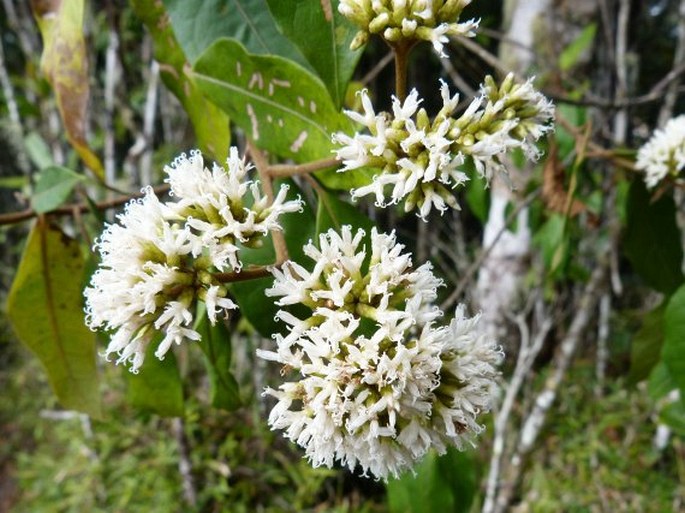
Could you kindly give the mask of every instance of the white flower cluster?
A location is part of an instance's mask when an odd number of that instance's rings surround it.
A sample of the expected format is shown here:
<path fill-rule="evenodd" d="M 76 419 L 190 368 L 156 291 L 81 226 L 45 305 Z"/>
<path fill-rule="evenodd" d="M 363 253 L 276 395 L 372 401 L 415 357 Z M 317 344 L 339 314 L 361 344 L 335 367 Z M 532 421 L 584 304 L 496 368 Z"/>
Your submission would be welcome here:
<path fill-rule="evenodd" d="M 470 4 L 472 0 L 341 0 L 338 7 L 339 12 L 359 26 L 360 30 L 351 44 L 352 49 L 358 48 L 367 42 L 371 34 L 378 34 L 391 45 L 403 41 L 411 43 L 420 40 L 431 42 L 440 57 L 447 57 L 443 50 L 449 36 L 458 36 L 473 37 L 480 21 L 474 19 L 461 23 L 456 23 L 464 8 Z"/>
<path fill-rule="evenodd" d="M 131 372 L 136 372 L 143 362 L 148 345 L 158 343 L 154 354 L 161 360 L 172 345 L 186 340 L 199 340 L 200 336 L 193 328 L 194 311 L 198 299 L 205 302 L 208 319 L 214 324 L 221 310 L 238 308 L 227 296 L 227 288 L 213 276 L 216 271 L 241 271 L 237 244 L 256 245 L 270 229 L 279 229 L 278 218 L 283 213 L 297 211 L 302 207 L 300 201 L 285 201 L 286 187 L 282 187 L 272 206 L 261 196 L 257 183 L 246 180 L 249 167 L 238 155 L 237 149 L 231 148 L 227 171 L 216 164 L 211 172 L 205 168 L 200 152 L 191 152 L 190 157 L 180 155 L 166 171 L 174 201 L 161 202 L 148 187 L 142 199 L 130 202 L 118 217 L 119 223 L 108 225 L 95 245 L 101 256 L 101 264 L 85 291 L 87 323 L 91 329 L 104 329 L 113 332 L 105 356 L 118 355 L 117 363 L 131 363 Z"/>
<path fill-rule="evenodd" d="M 685 115 L 681 115 L 668 121 L 662 129 L 657 129 L 652 136 L 638 151 L 636 167 L 645 173 L 645 182 L 649 188 L 653 188 L 668 175 L 676 176 L 685 169 Z"/>
<path fill-rule="evenodd" d="M 370 256 L 362 243 L 364 232 L 360 230 L 353 234 L 350 226 L 344 226 L 340 234 L 332 230 L 320 236 L 318 248 L 310 242 L 305 248 L 305 254 L 315 262 L 311 271 L 293 262 L 287 262 L 281 270 L 274 268 L 275 284 L 266 294 L 279 297 L 278 306 L 303 305 L 312 312 L 301 318 L 282 308 L 276 316 L 288 325 L 288 335 L 275 334 L 276 351 L 257 351 L 260 357 L 283 364 L 283 374 L 292 378 L 277 388 L 264 391 L 278 400 L 269 417 L 271 428 L 284 430 L 286 437 L 303 447 L 312 464 L 331 467 L 336 459 L 353 471 L 358 464 L 364 472 L 385 479 L 390 475 L 397 476 L 433 447 L 443 453 L 449 445 L 461 446 L 482 430 L 476 419 L 480 413 L 488 411 L 502 354 L 494 342 L 478 331 L 478 318 L 465 319 L 462 307 L 448 326 L 436 327 L 435 322 L 443 313 L 432 304 L 441 281 L 434 276 L 429 263 L 413 269 L 410 254 L 402 253 L 403 246 L 396 243 L 395 237 L 372 230 Z"/>
<path fill-rule="evenodd" d="M 393 97 L 392 113 L 375 113 L 372 103 L 366 91 L 361 91 L 363 114 L 351 111 L 345 111 L 351 119 L 365 126 L 370 133 L 357 133 L 352 136 L 342 133 L 333 134 L 332 141 L 342 147 L 335 152 L 344 165 L 340 172 L 364 167 L 381 168 L 381 173 L 375 176 L 372 183 L 350 192 L 355 198 L 371 194 L 376 196 L 376 205 L 380 207 L 405 201 L 405 212 L 419 207 L 419 214 L 424 220 L 433 207 L 443 212 L 449 207 L 458 208 L 456 200 L 449 190 L 464 184 L 468 178 L 461 169 L 467 156 L 471 157 L 478 172 L 489 180 L 496 171 L 507 172 L 499 158 L 514 148 L 522 148 L 530 158 L 537 158 L 538 152 L 534 142 L 552 128 L 548 123 L 553 116 L 554 109 L 552 103 L 533 88 L 531 80 L 517 85 L 511 73 L 498 87 L 491 77 L 487 77 L 479 95 L 458 118 L 452 117 L 459 100 L 458 95 L 451 96 L 447 85 L 443 81 L 440 90 L 444 105 L 432 122 L 423 108 L 419 109 L 420 101 L 417 90 L 412 91 L 403 103 Z M 392 186 L 390 200 L 385 199 L 386 186 Z"/>

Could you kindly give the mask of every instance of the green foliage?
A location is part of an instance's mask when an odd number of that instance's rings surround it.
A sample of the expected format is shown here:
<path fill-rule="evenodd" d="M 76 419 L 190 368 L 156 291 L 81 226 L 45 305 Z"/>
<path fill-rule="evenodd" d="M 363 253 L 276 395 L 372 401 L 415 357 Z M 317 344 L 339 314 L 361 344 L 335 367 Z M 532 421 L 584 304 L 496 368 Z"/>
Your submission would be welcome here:
<path fill-rule="evenodd" d="M 334 195 L 321 190 L 318 198 L 319 200 L 316 218 L 316 235 L 324 233 L 331 228 L 339 232 L 343 225 L 351 225 L 353 229 L 364 228 L 367 240 L 374 225 L 370 219 L 356 208 L 348 203 L 341 200 Z"/>
<path fill-rule="evenodd" d="M 34 191 L 31 197 L 31 207 L 38 213 L 44 213 L 55 209 L 67 201 L 71 195 L 73 190 L 85 177 L 67 168 L 60 166 L 51 166 L 41 170 L 37 178 Z"/>
<path fill-rule="evenodd" d="M 389 513 L 465 513 L 469 511 L 477 490 L 478 478 L 473 455 L 467 452 L 460 452 L 451 447 L 444 456 L 438 456 L 433 452 L 429 453 L 420 464 L 415 467 L 416 476 L 409 473 L 404 474 L 400 479 L 392 479 L 387 484 Z"/>
<path fill-rule="evenodd" d="M 199 325 L 195 328 L 203 338 L 198 342 L 205 357 L 206 368 L 210 386 L 209 395 L 210 404 L 215 407 L 233 411 L 242 405 L 238 384 L 230 368 L 232 356 L 232 344 L 231 335 L 222 319 L 212 326 L 203 311 L 197 313 L 196 319 L 200 319 Z"/>
<path fill-rule="evenodd" d="M 164 0 L 174 32 L 187 57 L 194 63 L 207 48 L 219 38 L 227 37 L 237 39 L 250 53 L 259 54 L 278 55 L 307 66 L 306 60 L 291 41 L 280 33 L 270 13 L 266 0 L 204 0 L 200 2 L 188 2 L 184 0 Z"/>
<path fill-rule="evenodd" d="M 625 253 L 636 271 L 648 285 L 665 294 L 673 293 L 683 281 L 681 266 L 683 259 L 683 250 L 680 244 L 680 233 L 675 220 L 676 209 L 673 199 L 666 194 L 656 200 L 652 200 L 649 192 L 641 180 L 633 180 L 627 200 L 627 225 L 624 240 Z"/>
<path fill-rule="evenodd" d="M 330 133 L 348 126 L 347 119 L 337 110 L 320 80 L 301 67 L 280 57 L 249 54 L 241 44 L 233 40 L 221 39 L 210 46 L 197 61 L 194 68 L 194 77 L 201 90 L 230 115 L 256 145 L 281 157 L 303 162 L 329 157 L 332 147 Z"/>
<path fill-rule="evenodd" d="M 127 393 L 128 402 L 135 408 L 168 417 L 184 416 L 184 404 L 183 385 L 176 357 L 172 350 L 166 353 L 164 360 L 160 360 L 153 354 L 161 338 L 159 335 L 147 348 L 144 364 L 136 374 L 126 371 Z"/>
<path fill-rule="evenodd" d="M 532 513 L 555 513 L 561 511 L 572 513 L 582 513 L 593 510 L 599 503 L 607 511 L 658 513 L 672 510 L 673 499 L 681 494 L 682 470 L 678 461 L 683 451 L 682 440 L 676 438 L 671 445 L 662 452 L 653 446 L 654 424 L 650 416 L 654 402 L 642 386 L 629 393 L 623 380 L 609 381 L 604 397 L 599 398 L 594 394 L 593 365 L 581 364 L 575 368 L 562 390 L 557 409 L 553 409 L 546 430 L 548 434 L 544 443 L 531 461 L 532 468 L 525 474 L 518 507 Z"/>
<path fill-rule="evenodd" d="M 231 283 L 231 291 L 240 307 L 241 313 L 260 334 L 269 337 L 283 328 L 283 324 L 276 321 L 274 317 L 278 309 L 274 302 L 266 298 L 264 291 L 273 285 L 273 278 L 268 277 L 260 279 Z M 302 213 L 286 215 L 282 217 L 282 227 L 287 234 L 286 243 L 290 258 L 298 262 L 303 262 L 303 246 L 314 236 L 315 218 L 311 208 L 305 204 Z M 269 265 L 275 263 L 275 254 L 270 235 L 262 248 L 242 248 L 241 253 L 241 260 L 246 264 Z M 300 191 L 293 182 L 288 182 L 290 186 L 287 199 L 293 199 L 298 196 Z M 279 183 L 275 182 L 275 187 L 279 187 Z"/>
<path fill-rule="evenodd" d="M 664 339 L 662 353 L 664 362 L 670 373 L 676 385 L 680 390 L 681 396 L 685 398 L 685 286 L 681 286 L 673 295 L 668 302 L 664 315 Z"/>
<path fill-rule="evenodd" d="M 569 258 L 569 245 L 570 241 L 567 226 L 567 221 L 565 217 L 559 214 L 553 214 L 534 235 L 533 242 L 541 249 L 546 268 L 550 276 L 557 278 L 562 275 Z"/>
<path fill-rule="evenodd" d="M 227 159 L 230 140 L 230 128 L 228 116 L 200 93 L 191 76 L 186 72 L 187 60 L 170 26 L 165 21 L 166 12 L 162 3 L 151 0 L 133 0 L 131 4 L 137 15 L 145 24 L 154 40 L 155 58 L 161 64 L 160 75 L 165 85 L 181 102 L 193 125 L 200 149 L 208 153 L 219 162 L 223 162 Z"/>
<path fill-rule="evenodd" d="M 629 382 L 636 383 L 647 378 L 654 367 L 660 360 L 661 350 L 664 338 L 664 331 L 663 326 L 665 307 L 665 302 L 660 306 L 646 314 L 643 320 L 642 325 L 638 332 L 633 336 L 631 346 L 631 364 L 629 378 Z"/>
<path fill-rule="evenodd" d="M 301 2 L 291 3 L 280 0 L 267 0 L 271 12 L 283 33 L 295 44 L 325 84 L 335 105 L 339 108 L 343 104 L 348 83 L 362 52 L 350 50 L 350 44 L 354 38 L 357 30 L 347 19 L 338 12 L 338 0 Z"/>
<path fill-rule="evenodd" d="M 559 68 L 563 71 L 568 71 L 576 65 L 584 53 L 589 50 L 594 40 L 597 28 L 597 24 L 593 23 L 585 27 L 581 33 L 566 47 L 559 57 Z"/>
<path fill-rule="evenodd" d="M 95 336 L 85 325 L 82 307 L 81 281 L 84 271 L 84 262 L 79 244 L 65 235 L 60 229 L 51 225 L 41 218 L 32 228 L 9 295 L 7 306 L 8 316 L 17 336 L 43 363 L 52 387 L 60 402 L 67 408 L 85 412 L 94 417 L 101 416 L 100 396 L 95 361 Z"/>

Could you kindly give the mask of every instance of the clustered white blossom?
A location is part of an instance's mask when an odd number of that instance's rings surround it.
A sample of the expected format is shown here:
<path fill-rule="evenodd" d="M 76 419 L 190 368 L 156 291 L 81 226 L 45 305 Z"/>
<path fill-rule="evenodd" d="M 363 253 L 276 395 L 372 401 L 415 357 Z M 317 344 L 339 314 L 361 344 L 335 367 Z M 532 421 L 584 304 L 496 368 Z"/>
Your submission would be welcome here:
<path fill-rule="evenodd" d="M 469 178 L 462 170 L 467 157 L 471 157 L 478 172 L 489 180 L 495 172 L 507 172 L 500 158 L 514 148 L 521 148 L 529 158 L 537 158 L 539 154 L 535 142 L 552 128 L 548 123 L 552 118 L 554 109 L 550 101 L 533 88 L 532 79 L 522 84 L 515 83 L 513 74 L 509 74 L 499 87 L 491 77 L 486 77 L 480 93 L 459 117 L 452 117 L 460 99 L 458 95 L 451 96 L 447 85 L 443 81 L 440 90 L 443 106 L 432 122 L 423 108 L 419 108 L 421 101 L 414 89 L 403 102 L 393 96 L 392 114 L 384 112 L 376 113 L 366 90 L 361 91 L 363 114 L 352 111 L 345 111 L 352 120 L 366 127 L 369 133 L 356 133 L 352 136 L 342 133 L 334 133 L 331 140 L 342 147 L 336 151 L 338 159 L 343 161 L 341 172 L 366 167 L 381 169 L 370 184 L 351 191 L 353 198 L 374 194 L 376 198 L 376 205 L 380 207 L 405 201 L 405 211 L 410 211 L 418 206 L 420 217 L 425 218 L 434 206 L 443 213 L 448 207 L 459 208 L 456 200 L 450 190 L 464 184 Z M 388 200 L 384 194 L 387 186 L 393 187 Z"/>
<path fill-rule="evenodd" d="M 290 260 L 280 269 L 274 269 L 275 283 L 266 295 L 278 297 L 279 306 L 304 305 L 309 312 L 298 316 L 283 307 L 276 316 L 288 326 L 288 334 L 275 334 L 276 351 L 258 351 L 259 357 L 283 364 L 282 374 L 289 379 L 277 389 L 268 388 L 265 393 L 278 399 L 268 419 L 272 428 L 284 430 L 286 437 L 303 447 L 312 465 L 331 467 L 336 459 L 353 471 L 358 464 L 364 473 L 385 479 L 408 468 L 432 447 L 443 453 L 450 444 L 460 447 L 481 431 L 476 416 L 489 410 L 499 363 L 502 355 L 496 343 L 478 330 L 478 317 L 465 318 L 463 307 L 458 308 L 454 319 L 448 326 L 440 327 L 435 322 L 443 313 L 432 303 L 442 282 L 433 275 L 430 262 L 413 269 L 410 256 L 393 236 L 371 230 L 369 255 L 363 241 L 363 229 L 353 233 L 350 226 L 343 226 L 340 234 L 332 230 L 320 235 L 318 248 L 311 241 L 303 250 L 314 263 L 311 271 Z"/>
<path fill-rule="evenodd" d="M 685 169 L 685 115 L 681 115 L 668 121 L 662 129 L 657 129 L 652 136 L 638 151 L 636 167 L 645 173 L 644 179 L 648 187 L 652 188 L 667 176 L 676 176 Z"/>
<path fill-rule="evenodd" d="M 358 48 L 367 42 L 371 34 L 378 34 L 390 44 L 406 41 L 410 43 L 421 40 L 431 42 L 438 55 L 445 57 L 443 47 L 448 41 L 448 36 L 458 36 L 473 37 L 480 21 L 474 19 L 461 23 L 457 21 L 463 9 L 470 4 L 472 0 L 341 0 L 338 8 L 340 13 L 359 26 L 360 30 L 351 44 L 352 49 Z"/>
<path fill-rule="evenodd" d="M 179 344 L 186 340 L 200 340 L 200 334 L 193 329 L 194 313 L 198 300 L 205 302 L 207 315 L 212 325 L 223 310 L 236 309 L 237 305 L 227 297 L 227 289 L 215 276 L 215 272 L 240 272 L 239 246 L 257 246 L 270 229 L 279 229 L 278 219 L 281 214 L 301 210 L 301 202 L 286 200 L 287 186 L 282 186 L 272 205 L 260 193 L 258 183 L 246 179 L 250 167 L 239 156 L 236 148 L 231 148 L 226 170 L 216 164 L 211 171 L 204 166 L 202 155 L 196 151 L 179 156 L 165 171 L 174 201 L 161 202 L 150 188 L 146 188 L 144 197 L 128 204 L 116 223 L 108 225 L 95 245 L 102 259 L 99 269 L 94 273 L 90 286 L 85 290 L 87 323 L 91 329 L 102 329 L 113 332 L 105 357 L 117 354 L 117 363 L 131 363 L 131 371 L 136 372 L 143 362 L 148 347 L 151 343 L 158 344 L 154 355 L 162 360 L 172 344 Z"/>

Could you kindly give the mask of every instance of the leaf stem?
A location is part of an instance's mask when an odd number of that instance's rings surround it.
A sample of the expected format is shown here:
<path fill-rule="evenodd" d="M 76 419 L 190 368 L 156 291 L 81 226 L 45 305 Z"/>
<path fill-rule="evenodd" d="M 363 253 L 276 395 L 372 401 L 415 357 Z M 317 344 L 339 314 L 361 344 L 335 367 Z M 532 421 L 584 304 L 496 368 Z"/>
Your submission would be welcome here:
<path fill-rule="evenodd" d="M 340 165 L 340 161 L 334 157 L 323 159 L 299 165 L 288 164 L 272 165 L 267 167 L 267 172 L 271 178 L 282 178 L 300 175 L 305 175 L 313 172 L 332 167 L 337 167 Z"/>
<path fill-rule="evenodd" d="M 403 40 L 393 46 L 395 61 L 395 92 L 396 96 L 400 102 L 404 102 L 407 95 L 407 84 L 408 56 L 414 44 L 413 42 Z"/>
<path fill-rule="evenodd" d="M 272 181 L 273 177 L 269 172 L 270 165 L 265 154 L 260 150 L 249 140 L 247 146 L 250 154 L 254 162 L 261 180 L 263 190 L 269 200 L 269 204 L 273 203 L 274 197 Z M 279 264 L 289 259 L 287 247 L 283 232 L 279 230 L 271 230 L 272 239 L 276 255 L 276 263 Z"/>
<path fill-rule="evenodd" d="M 230 283 L 262 278 L 271 276 L 270 268 L 275 267 L 279 267 L 279 263 L 272 266 L 255 266 L 242 270 L 239 272 L 233 272 L 213 273 L 211 277 L 222 283 Z"/>

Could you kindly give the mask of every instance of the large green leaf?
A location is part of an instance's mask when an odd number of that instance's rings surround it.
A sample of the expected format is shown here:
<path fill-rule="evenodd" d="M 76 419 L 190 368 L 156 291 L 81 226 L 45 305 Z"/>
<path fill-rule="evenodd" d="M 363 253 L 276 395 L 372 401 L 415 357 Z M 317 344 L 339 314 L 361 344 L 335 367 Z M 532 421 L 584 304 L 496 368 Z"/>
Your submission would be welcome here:
<path fill-rule="evenodd" d="M 662 352 L 663 360 L 677 386 L 681 392 L 681 397 L 685 398 L 685 285 L 679 288 L 673 295 L 669 301 L 664 316 L 664 340 Z"/>
<path fill-rule="evenodd" d="M 240 311 L 257 331 L 264 336 L 268 337 L 284 328 L 283 323 L 275 321 L 274 317 L 279 308 L 274 304 L 274 298 L 267 297 L 263 291 L 273 285 L 273 277 L 267 277 L 262 279 L 240 282 L 236 282 L 231 285 L 231 291 L 240 307 Z M 302 248 L 314 236 L 315 224 L 315 218 L 311 209 L 306 204 L 302 213 L 286 214 L 280 219 L 286 236 L 286 242 L 290 259 L 304 264 L 306 259 Z M 266 265 L 274 263 L 275 255 L 271 239 L 267 238 L 263 247 L 258 249 L 251 249 L 245 248 L 240 251 L 240 258 L 245 264 Z M 299 195 L 300 191 L 292 181 L 288 181 L 290 188 L 287 199 L 293 199 Z M 275 189 L 279 187 L 280 183 L 276 182 Z"/>
<path fill-rule="evenodd" d="M 390 513 L 464 513 L 469 511 L 477 488 L 478 479 L 472 454 L 461 452 L 450 448 L 444 456 L 439 457 L 433 452 L 429 453 L 420 464 L 415 467 L 416 475 L 409 473 L 404 474 L 400 479 L 390 480 L 387 484 L 388 502 Z"/>
<path fill-rule="evenodd" d="M 199 343 L 205 357 L 205 361 L 210 384 L 209 397 L 212 406 L 228 410 L 235 410 L 242 405 L 239 393 L 239 386 L 230 369 L 232 354 L 232 346 L 231 337 L 225 323 L 221 320 L 212 326 L 206 316 L 203 307 L 196 317 L 200 320 L 195 329 L 201 334 L 202 338 Z"/>
<path fill-rule="evenodd" d="M 193 62 L 216 40 L 223 37 L 233 38 L 241 42 L 251 53 L 260 54 L 278 55 L 306 66 L 306 61 L 296 47 L 280 33 L 271 15 L 266 0 L 204 0 L 196 2 L 185 0 L 163 0 L 169 14 L 173 30 L 187 57 Z"/>
<path fill-rule="evenodd" d="M 371 230 L 375 225 L 373 221 L 351 204 L 341 200 L 334 195 L 325 191 L 320 191 L 318 198 L 318 203 L 316 221 L 316 235 L 320 234 L 332 229 L 339 232 L 343 225 L 351 225 L 354 230 L 361 228 L 365 230 L 367 239 L 370 237 Z"/>
<path fill-rule="evenodd" d="M 38 213 L 45 213 L 58 207 L 64 203 L 70 196 L 75 186 L 83 180 L 83 176 L 67 168 L 60 166 L 51 166 L 42 170 L 37 177 L 34 193 L 31 198 L 31 207 Z"/>
<path fill-rule="evenodd" d="M 184 416 L 184 402 L 182 382 L 176 358 L 173 351 L 167 351 L 164 360 L 159 360 L 154 353 L 162 337 L 160 334 L 147 348 L 145 360 L 137 375 L 126 371 L 127 379 L 127 398 L 129 403 L 136 408 L 168 417 Z"/>
<path fill-rule="evenodd" d="M 331 0 L 290 2 L 281 0 L 267 0 L 269 8 L 282 31 L 290 40 L 294 42 L 312 67 L 324 82 L 336 106 L 342 106 L 347 86 L 362 51 L 350 51 L 350 45 L 357 31 L 356 27 L 338 12 L 338 0 Z"/>
<path fill-rule="evenodd" d="M 88 61 L 83 31 L 84 0 L 59 0 L 49 1 L 31 0 L 31 6 L 43 39 L 43 53 L 41 59 L 41 69 L 54 90 L 57 104 L 64 125 L 66 137 L 87 166 L 99 178 L 104 179 L 104 169 L 99 159 L 89 147 L 86 138 L 86 122 L 89 93 Z"/>
<path fill-rule="evenodd" d="M 675 291 L 683 281 L 681 266 L 683 259 L 680 233 L 675 220 L 676 209 L 673 199 L 667 194 L 655 201 L 651 201 L 650 194 L 641 180 L 637 179 L 632 182 L 627 201 L 627 226 L 624 239 L 625 252 L 634 269 L 650 286 L 663 293 L 669 294 Z"/>
<path fill-rule="evenodd" d="M 665 303 L 645 315 L 641 328 L 633 337 L 631 345 L 631 364 L 629 376 L 629 381 L 636 383 L 647 378 L 654 367 L 659 362 L 664 338 L 663 320 L 664 322 Z"/>
<path fill-rule="evenodd" d="M 306 162 L 331 156 L 332 144 L 330 138 L 331 132 L 349 128 L 349 123 L 346 117 L 337 111 L 321 81 L 299 66 L 281 57 L 250 55 L 241 44 L 229 39 L 221 39 L 208 48 L 195 64 L 194 73 L 196 82 L 208 97 L 227 112 L 257 146 L 281 157 L 293 159 L 297 162 Z"/>
<path fill-rule="evenodd" d="M 167 14 L 163 4 L 154 0 L 132 0 L 132 6 L 136 14 L 147 27 L 154 41 L 155 57 L 160 64 L 160 76 L 165 85 L 179 100 L 188 114 L 194 129 L 201 151 L 210 154 L 216 161 L 223 162 L 227 159 L 230 142 L 230 126 L 228 116 L 220 109 L 203 96 L 190 75 L 185 72 L 189 67 L 186 57 L 169 24 L 165 22 Z"/>
<path fill-rule="evenodd" d="M 67 408 L 81 411 L 98 418 L 101 414 L 101 407 L 96 362 L 95 335 L 85 326 L 80 278 L 84 271 L 84 263 L 79 244 L 65 235 L 59 228 L 49 225 L 44 218 L 40 218 L 31 231 L 8 298 L 8 316 L 17 336 L 42 362 L 46 370 L 50 384 L 61 403 Z"/>

